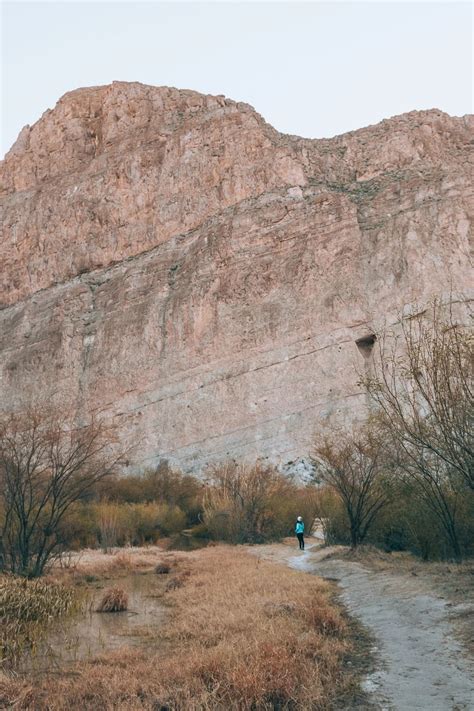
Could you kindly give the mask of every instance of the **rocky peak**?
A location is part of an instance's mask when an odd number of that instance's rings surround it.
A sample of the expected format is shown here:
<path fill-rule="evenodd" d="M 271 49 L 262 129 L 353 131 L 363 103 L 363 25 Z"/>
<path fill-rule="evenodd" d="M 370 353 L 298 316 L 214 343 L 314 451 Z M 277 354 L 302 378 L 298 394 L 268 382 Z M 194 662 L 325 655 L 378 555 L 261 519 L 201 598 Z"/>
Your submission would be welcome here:
<path fill-rule="evenodd" d="M 238 104 L 223 97 L 204 96 L 195 92 L 116 82 L 110 86 L 78 90 L 67 94 L 32 127 L 23 129 L 17 142 L 0 166 L 0 181 L 4 215 L 4 236 L 0 249 L 4 266 L 1 285 L 1 303 L 7 304 L 54 283 L 60 283 L 82 272 L 106 266 L 151 248 L 172 237 L 196 227 L 219 210 L 275 187 L 305 183 L 304 171 L 293 150 L 279 142 L 277 133 L 247 104 Z"/>
<path fill-rule="evenodd" d="M 0 289 L 0 402 L 9 409 L 33 398 L 73 406 L 81 417 L 95 410 L 118 424 L 125 443 L 140 444 L 133 464 L 138 468 L 166 457 L 190 470 L 210 460 L 229 457 L 278 461 L 287 472 L 304 469 L 315 429 L 334 418 L 349 421 L 366 410 L 357 382 L 357 368 L 368 366 L 357 345 L 394 318 L 400 305 L 420 302 L 452 290 L 465 295 L 472 281 L 469 256 L 473 210 L 472 169 L 473 117 L 454 118 L 437 111 L 412 112 L 332 139 L 311 140 L 279 134 L 248 105 L 189 91 L 116 82 L 112 85 L 70 91 L 32 127 L 26 127 L 0 166 L 2 222 Z"/>

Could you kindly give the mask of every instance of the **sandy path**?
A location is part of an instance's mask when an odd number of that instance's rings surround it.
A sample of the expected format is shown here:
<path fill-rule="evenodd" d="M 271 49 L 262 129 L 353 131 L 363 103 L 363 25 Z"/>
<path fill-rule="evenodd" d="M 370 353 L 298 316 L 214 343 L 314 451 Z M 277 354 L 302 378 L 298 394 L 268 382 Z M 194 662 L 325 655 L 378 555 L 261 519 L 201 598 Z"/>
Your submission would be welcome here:
<path fill-rule="evenodd" d="M 378 669 L 364 681 L 363 685 L 378 708 L 393 711 L 474 711 L 474 665 L 466 657 L 466 652 L 454 638 L 449 614 L 453 612 L 453 607 L 425 587 L 421 579 L 408 575 L 369 570 L 359 563 L 335 559 L 324 560 L 330 549 L 322 549 L 315 545 L 307 547 L 307 551 L 300 553 L 282 545 L 271 545 L 252 548 L 253 552 L 267 559 L 286 563 L 290 567 L 337 581 L 341 589 L 341 598 L 348 611 L 369 629 L 376 641 Z"/>

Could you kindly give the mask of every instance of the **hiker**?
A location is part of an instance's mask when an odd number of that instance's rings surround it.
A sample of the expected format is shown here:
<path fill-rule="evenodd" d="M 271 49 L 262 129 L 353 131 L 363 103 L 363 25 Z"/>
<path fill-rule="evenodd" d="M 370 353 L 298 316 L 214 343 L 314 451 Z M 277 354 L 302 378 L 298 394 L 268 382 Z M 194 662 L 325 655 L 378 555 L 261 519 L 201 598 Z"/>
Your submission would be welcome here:
<path fill-rule="evenodd" d="M 295 532 L 299 542 L 299 548 L 300 550 L 304 550 L 304 524 L 303 520 L 301 516 L 298 516 L 297 519 L 295 528 Z"/>

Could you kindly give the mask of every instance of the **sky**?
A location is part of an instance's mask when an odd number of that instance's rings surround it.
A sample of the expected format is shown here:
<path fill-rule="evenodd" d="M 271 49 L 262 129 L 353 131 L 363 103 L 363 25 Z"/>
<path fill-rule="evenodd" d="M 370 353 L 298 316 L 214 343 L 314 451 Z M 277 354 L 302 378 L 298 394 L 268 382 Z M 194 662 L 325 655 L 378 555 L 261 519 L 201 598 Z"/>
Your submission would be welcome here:
<path fill-rule="evenodd" d="M 249 103 L 278 130 L 311 138 L 328 137 L 378 122 L 384 118 L 416 109 L 437 108 L 457 116 L 473 112 L 473 5 L 468 2 L 387 2 L 380 0 L 369 2 L 225 2 L 117 2 L 113 0 L 100 2 L 30 2 L 3 0 L 1 6 L 1 157 L 10 148 L 24 124 L 32 124 L 66 92 L 79 87 L 105 84 L 115 80 L 130 81 L 192 89 L 205 93 L 220 94 Z"/>

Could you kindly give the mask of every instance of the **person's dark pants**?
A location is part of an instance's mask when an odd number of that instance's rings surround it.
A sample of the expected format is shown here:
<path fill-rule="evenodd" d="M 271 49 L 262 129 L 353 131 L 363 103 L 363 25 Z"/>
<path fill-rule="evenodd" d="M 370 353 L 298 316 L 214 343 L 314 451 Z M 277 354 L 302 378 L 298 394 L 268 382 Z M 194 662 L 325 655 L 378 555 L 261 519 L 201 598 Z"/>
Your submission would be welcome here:
<path fill-rule="evenodd" d="M 299 549 L 304 550 L 304 534 L 302 533 L 298 533 L 296 534 L 299 542 Z"/>

